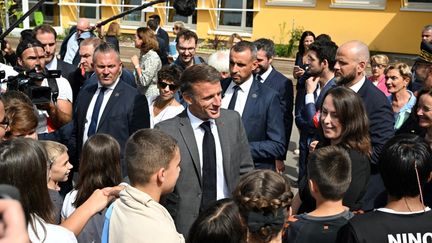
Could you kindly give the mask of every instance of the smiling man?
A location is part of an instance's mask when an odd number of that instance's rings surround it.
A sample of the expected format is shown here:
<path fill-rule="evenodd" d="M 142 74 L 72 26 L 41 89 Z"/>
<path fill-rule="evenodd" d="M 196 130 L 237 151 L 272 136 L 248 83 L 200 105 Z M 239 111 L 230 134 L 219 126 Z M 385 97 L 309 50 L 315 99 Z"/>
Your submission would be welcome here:
<path fill-rule="evenodd" d="M 149 113 L 147 101 L 144 95 L 140 95 L 138 91 L 121 80 L 121 74 L 122 64 L 117 50 L 113 47 L 106 43 L 102 43 L 96 49 L 93 55 L 93 63 L 94 69 L 98 82 L 94 84 L 90 84 L 83 87 L 78 96 L 74 117 L 74 129 L 71 144 L 76 145 L 75 150 L 78 159 L 83 145 L 90 136 L 97 133 L 105 133 L 114 137 L 120 143 L 122 159 L 125 144 L 129 136 L 139 129 L 150 127 Z M 126 166 L 122 161 L 122 175 L 126 177 Z"/>
<path fill-rule="evenodd" d="M 179 54 L 178 58 L 174 61 L 172 65 L 177 65 L 183 72 L 187 68 L 195 64 L 205 63 L 203 59 L 196 55 L 196 50 L 198 42 L 198 37 L 196 33 L 188 29 L 184 29 L 177 34 L 177 43 L 176 47 Z"/>
<path fill-rule="evenodd" d="M 215 68 L 203 64 L 199 64 L 186 69 L 181 77 L 183 98 L 188 104 L 188 108 L 176 117 L 156 124 L 156 128 L 160 129 L 174 137 L 178 143 L 182 159 L 180 176 L 173 193 L 167 196 L 164 204 L 173 217 L 178 231 L 186 236 L 192 224 L 199 214 L 218 199 L 230 197 L 241 175 L 253 169 L 253 164 L 244 128 L 240 117 L 237 112 L 221 109 L 221 96 L 222 90 L 219 79 L 219 73 Z"/>

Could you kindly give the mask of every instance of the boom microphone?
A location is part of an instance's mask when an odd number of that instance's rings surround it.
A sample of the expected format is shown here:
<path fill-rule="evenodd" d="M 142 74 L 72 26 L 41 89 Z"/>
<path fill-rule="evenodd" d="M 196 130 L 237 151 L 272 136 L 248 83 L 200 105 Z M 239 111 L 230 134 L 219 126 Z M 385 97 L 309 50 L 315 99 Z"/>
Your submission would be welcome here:
<path fill-rule="evenodd" d="M 196 7 L 195 0 L 175 0 L 173 6 L 176 11 L 176 14 L 178 14 L 185 17 L 191 16 L 194 12 Z"/>

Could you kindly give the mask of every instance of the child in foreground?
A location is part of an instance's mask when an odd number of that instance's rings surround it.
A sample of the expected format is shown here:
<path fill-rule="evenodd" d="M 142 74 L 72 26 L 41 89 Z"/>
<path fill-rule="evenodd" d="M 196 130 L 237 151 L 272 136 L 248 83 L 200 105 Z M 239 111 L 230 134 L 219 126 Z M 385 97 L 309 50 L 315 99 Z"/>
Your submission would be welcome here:
<path fill-rule="evenodd" d="M 146 129 L 141 129 L 133 134 L 129 139 L 126 145 L 125 154 L 125 158 L 127 165 L 127 170 L 131 185 L 126 186 L 124 190 L 120 192 L 120 198 L 113 203 L 112 213 L 110 217 L 109 226 L 109 242 L 164 242 L 168 243 L 173 242 L 185 242 L 183 236 L 177 232 L 173 219 L 165 208 L 159 204 L 161 196 L 172 192 L 180 172 L 180 154 L 179 149 L 175 140 L 160 130 Z"/>

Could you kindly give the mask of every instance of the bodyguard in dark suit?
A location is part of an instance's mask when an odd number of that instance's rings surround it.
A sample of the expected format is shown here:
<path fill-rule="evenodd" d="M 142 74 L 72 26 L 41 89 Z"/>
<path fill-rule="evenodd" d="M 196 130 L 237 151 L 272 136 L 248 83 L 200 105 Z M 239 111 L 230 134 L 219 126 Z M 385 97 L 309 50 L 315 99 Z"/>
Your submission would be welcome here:
<path fill-rule="evenodd" d="M 41 42 L 44 48 L 45 54 L 46 55 L 45 66 L 48 70 L 61 70 L 61 75 L 65 78 L 71 83 L 72 75 L 76 68 L 74 65 L 67 63 L 62 60 L 55 57 L 56 53 L 56 40 L 57 34 L 54 28 L 47 24 L 43 24 L 34 28 L 33 34 L 36 39 Z"/>
<path fill-rule="evenodd" d="M 121 153 L 123 156 L 124 146 L 129 136 L 137 130 L 143 128 L 148 128 L 150 124 L 149 117 L 149 112 L 146 98 L 142 95 L 134 88 L 121 81 L 120 75 L 122 66 L 118 52 L 108 44 L 104 43 L 95 49 L 94 57 L 95 61 L 93 64 L 99 83 L 86 86 L 80 91 L 77 101 L 74 117 L 74 129 L 71 141 L 75 148 L 75 157 L 79 158 L 82 146 L 89 137 L 96 133 L 105 133 L 111 135 L 119 142 L 121 149 Z M 125 165 L 122 162 L 122 175 L 126 175 Z"/>
<path fill-rule="evenodd" d="M 288 146 L 290 140 L 293 122 L 293 110 L 294 104 L 293 85 L 292 81 L 276 70 L 271 64 L 273 60 L 275 53 L 274 45 L 273 41 L 269 39 L 262 38 L 255 41 L 254 40 L 254 44 L 257 48 L 257 57 L 258 65 L 256 70 L 257 78 L 260 82 L 278 92 L 280 97 L 281 102 L 281 106 L 283 113 L 285 128 L 286 146 Z"/>
<path fill-rule="evenodd" d="M 177 230 L 186 237 L 190 227 L 200 212 L 219 199 L 230 197 L 239 180 L 240 175 L 253 169 L 253 164 L 245 131 L 239 114 L 233 111 L 221 109 L 221 95 L 222 91 L 219 79 L 219 72 L 212 67 L 204 64 L 199 64 L 186 69 L 181 77 L 183 99 L 188 103 L 187 109 L 174 118 L 158 123 L 155 128 L 162 130 L 176 139 L 180 148 L 181 160 L 181 172 L 173 193 L 169 194 L 164 200 L 163 204 L 171 214 L 175 222 Z"/>
<path fill-rule="evenodd" d="M 376 201 L 379 196 L 385 189 L 377 167 L 378 159 L 382 148 L 387 140 L 391 138 L 394 134 L 393 125 L 394 127 L 394 116 L 390 104 L 384 94 L 365 77 L 365 71 L 369 58 L 369 51 L 367 46 L 363 43 L 359 41 L 351 41 L 344 44 L 338 48 L 336 56 L 335 73 L 336 80 L 338 85 L 343 85 L 355 91 L 363 99 L 366 110 L 368 114 L 369 122 L 369 130 L 371 138 L 372 147 L 371 164 L 371 175 L 367 191 L 364 200 L 363 210 L 370 210 L 384 205 L 386 201 L 380 202 Z"/>
<path fill-rule="evenodd" d="M 286 149 L 285 128 L 279 95 L 278 92 L 256 80 L 252 73 L 257 67 L 256 55 L 257 51 L 255 46 L 251 42 L 241 41 L 231 48 L 230 53 L 230 74 L 231 78 L 223 80 L 222 84 L 224 92 L 224 98 L 222 101 L 222 107 L 235 110 L 241 114 L 248 139 L 253 160 L 256 168 L 284 170 L 284 164 L 279 162 L 285 159 Z"/>

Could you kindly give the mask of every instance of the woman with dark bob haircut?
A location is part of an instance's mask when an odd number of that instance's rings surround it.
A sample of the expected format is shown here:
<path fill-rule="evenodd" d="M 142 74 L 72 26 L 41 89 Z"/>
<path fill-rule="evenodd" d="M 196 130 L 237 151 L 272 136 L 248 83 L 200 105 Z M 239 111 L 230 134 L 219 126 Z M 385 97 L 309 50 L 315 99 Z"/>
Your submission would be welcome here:
<path fill-rule="evenodd" d="M 286 218 L 287 220 L 288 209 L 291 204 L 291 200 L 293 196 L 288 179 L 281 175 L 271 170 L 256 170 L 248 173 L 243 176 L 233 194 L 233 198 L 239 207 L 241 216 L 248 230 L 247 242 L 254 243 L 281 242 L 283 229 Z"/>
<path fill-rule="evenodd" d="M 338 242 L 400 242 L 402 237 L 410 239 L 409 242 L 430 242 L 432 225 L 432 210 L 424 205 L 423 198 L 422 187 L 431 179 L 432 165 L 432 152 L 430 148 L 423 138 L 413 134 L 402 134 L 392 138 L 385 144 L 381 153 L 378 166 L 385 186 L 388 193 L 388 200 L 385 206 L 369 213 L 353 217 L 346 226 L 339 231 Z"/>
<path fill-rule="evenodd" d="M 44 149 L 39 142 L 28 138 L 17 138 L 12 140 L 4 142 L 0 144 L 0 184 L 9 184 L 18 188 L 21 196 L 21 200 L 28 227 L 28 231 L 31 242 L 76 242 L 75 235 L 79 234 L 82 229 L 90 217 L 104 208 L 109 201 L 108 193 L 107 189 L 95 191 L 89 199 L 67 220 L 60 225 L 54 225 L 53 205 L 49 197 L 47 184 L 48 164 L 48 160 Z"/>
<path fill-rule="evenodd" d="M 352 179 L 349 187 L 343 199 L 343 205 L 349 207 L 352 212 L 361 209 L 362 205 L 362 199 L 366 191 L 369 180 L 370 172 L 370 164 L 369 159 L 371 147 L 368 118 L 361 97 L 349 88 L 341 87 L 336 87 L 329 90 L 325 97 L 321 108 L 320 123 L 320 130 L 322 141 L 313 141 L 311 144 L 311 151 L 316 147 L 323 147 L 329 145 L 334 145 L 346 149 L 352 162 Z M 302 201 L 302 205 L 299 212 L 309 212 L 315 209 L 315 200 L 311 197 L 306 178 L 300 183 L 299 194 Z"/>
<path fill-rule="evenodd" d="M 193 224 L 189 232 L 188 239 L 188 243 L 217 243 L 221 242 L 228 243 L 246 243 L 247 230 L 245 226 L 242 222 L 238 207 L 232 199 L 225 198 L 217 201 L 213 206 L 202 212 Z"/>

